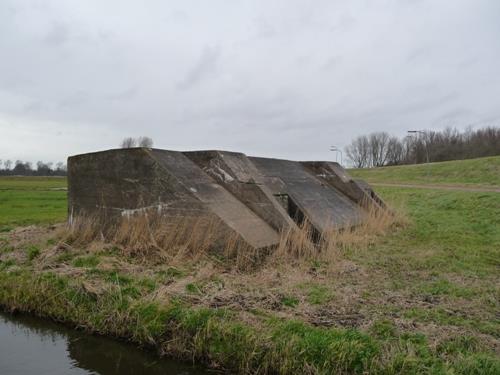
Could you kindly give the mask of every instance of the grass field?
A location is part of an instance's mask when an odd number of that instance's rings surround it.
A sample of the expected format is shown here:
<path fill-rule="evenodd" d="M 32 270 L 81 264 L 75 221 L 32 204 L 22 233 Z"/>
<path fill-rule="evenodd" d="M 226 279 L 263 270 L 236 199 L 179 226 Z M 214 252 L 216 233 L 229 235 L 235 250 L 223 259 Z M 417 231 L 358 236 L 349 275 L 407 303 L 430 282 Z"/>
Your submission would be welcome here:
<path fill-rule="evenodd" d="M 398 183 L 460 185 L 465 186 L 500 186 L 500 156 L 465 160 L 423 164 L 402 166 L 386 167 L 363 169 L 353 169 L 348 172 L 354 177 L 365 179 L 366 181 L 374 183 Z"/>
<path fill-rule="evenodd" d="M 6 231 L 0 235 L 0 304 L 9 309 L 24 310 L 57 319 L 91 331 L 122 337 L 144 345 L 153 345 L 161 352 L 228 368 L 242 373 L 265 372 L 290 373 L 459 374 L 500 374 L 500 334 L 500 193 L 390 187 L 376 189 L 393 207 L 403 207 L 408 222 L 363 244 L 344 247 L 331 262 L 310 260 L 271 263 L 250 271 L 237 270 L 219 257 L 207 256 L 195 259 L 124 257 L 120 247 L 113 244 L 95 243 L 85 248 L 64 239 L 58 230 L 36 227 Z M 13 179 L 0 181 L 0 224 L 13 228 L 16 224 L 51 223 L 65 217 L 65 192 L 50 189 L 64 187 L 64 180 Z M 435 166 L 432 184 L 495 185 L 499 179 L 492 171 L 499 166 L 497 157 Z M 419 167 L 384 168 L 382 172 L 360 171 L 359 175 L 374 180 L 402 183 L 418 181 Z M 487 171 L 484 176 L 475 172 L 482 161 L 480 170 Z M 462 179 L 451 170 L 463 170 Z"/>
<path fill-rule="evenodd" d="M 66 216 L 67 201 L 65 188 L 67 183 L 65 178 L 53 177 L 0 177 L 0 231 L 5 231 L 16 226 L 23 225 L 60 222 L 64 220 Z"/>

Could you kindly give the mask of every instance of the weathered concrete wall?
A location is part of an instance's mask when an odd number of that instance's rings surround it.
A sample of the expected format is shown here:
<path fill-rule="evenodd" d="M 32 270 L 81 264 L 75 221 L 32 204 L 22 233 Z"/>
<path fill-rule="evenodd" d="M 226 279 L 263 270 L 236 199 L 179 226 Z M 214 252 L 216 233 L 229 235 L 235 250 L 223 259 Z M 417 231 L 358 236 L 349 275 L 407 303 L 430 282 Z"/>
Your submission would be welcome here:
<path fill-rule="evenodd" d="M 231 228 L 243 237 L 248 244 L 256 248 L 271 246 L 279 242 L 279 235 L 270 225 L 261 219 L 249 208 L 220 185 L 197 165 L 182 153 L 178 152 L 162 150 L 152 150 L 153 157 L 157 160 L 162 167 L 177 178 L 178 182 L 190 192 L 194 198 L 201 202 L 212 212 Z"/>
<path fill-rule="evenodd" d="M 365 208 L 368 208 L 372 205 L 380 208 L 385 207 L 382 201 L 368 185 L 362 181 L 353 180 L 343 168 L 337 162 L 317 161 L 311 162 L 300 162 L 318 178 L 344 194 L 350 199 L 359 205 Z"/>
<path fill-rule="evenodd" d="M 69 212 L 70 218 L 76 215 L 94 215 L 123 216 L 147 209 L 173 216 L 197 216 L 214 214 L 233 231 L 239 234 L 246 243 L 256 249 L 276 245 L 279 241 L 279 234 L 271 226 L 256 215 L 253 211 L 218 184 L 199 167 L 181 152 L 141 148 L 113 150 L 76 156 L 68 158 L 68 180 Z"/>
<path fill-rule="evenodd" d="M 199 165 L 205 172 L 237 198 L 277 231 L 294 226 L 294 222 L 288 214 L 275 198 L 269 189 L 265 186 L 263 176 L 244 154 L 224 151 L 195 151 L 183 153 L 189 158 Z"/>
<path fill-rule="evenodd" d="M 361 219 L 361 208 L 355 203 L 335 188 L 324 183 L 313 174 L 299 162 L 275 159 L 250 157 L 250 159 L 265 177 L 266 186 L 276 195 L 287 196 L 289 205 L 296 206 L 300 211 L 319 232 L 323 232 L 333 227 L 338 228 L 357 225 Z"/>
<path fill-rule="evenodd" d="M 153 151 L 145 148 L 134 148 L 132 149 L 119 149 L 73 156 L 68 159 L 68 205 L 70 217 L 75 214 L 88 214 L 125 215 L 139 209 L 148 207 L 166 210 L 184 215 L 192 211 L 194 215 L 208 212 L 207 208 L 193 196 L 191 192 L 179 181 L 177 177 L 161 166 L 153 156 Z"/>
<path fill-rule="evenodd" d="M 68 190 L 70 219 L 76 215 L 94 215 L 114 217 L 126 216 L 151 210 L 167 217 L 196 217 L 206 215 L 214 215 L 226 226 L 228 231 L 236 234 L 250 246 L 257 249 L 274 246 L 279 243 L 281 231 L 290 228 L 307 219 L 319 233 L 332 228 L 341 228 L 356 225 L 363 219 L 363 209 L 372 204 L 383 207 L 383 203 L 368 185 L 352 180 L 338 164 L 329 162 L 297 162 L 285 160 L 249 157 L 240 153 L 221 151 L 204 151 L 182 152 L 142 148 L 131 148 L 106 151 L 74 156 L 68 159 Z"/>

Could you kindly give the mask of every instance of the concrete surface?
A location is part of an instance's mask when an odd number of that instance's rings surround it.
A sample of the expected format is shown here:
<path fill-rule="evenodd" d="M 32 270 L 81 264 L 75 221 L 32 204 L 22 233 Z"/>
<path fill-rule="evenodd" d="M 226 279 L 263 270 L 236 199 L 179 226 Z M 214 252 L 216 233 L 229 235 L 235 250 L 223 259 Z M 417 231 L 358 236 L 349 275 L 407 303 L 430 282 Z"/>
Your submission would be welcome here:
<path fill-rule="evenodd" d="M 101 217 L 118 218 L 152 211 L 167 217 L 187 217 L 214 216 L 224 225 L 228 232 L 234 234 L 252 248 L 259 249 L 272 247 L 279 243 L 281 231 L 293 228 L 307 219 L 319 234 L 333 227 L 339 229 L 358 225 L 363 218 L 363 210 L 372 205 L 379 207 L 384 206 L 383 202 L 366 183 L 353 180 L 339 164 L 330 162 L 299 162 L 276 159 L 249 157 L 241 153 L 214 150 L 183 152 L 143 148 L 129 148 L 104 151 L 68 157 L 68 207 L 70 220 L 79 215 L 97 215 Z"/>

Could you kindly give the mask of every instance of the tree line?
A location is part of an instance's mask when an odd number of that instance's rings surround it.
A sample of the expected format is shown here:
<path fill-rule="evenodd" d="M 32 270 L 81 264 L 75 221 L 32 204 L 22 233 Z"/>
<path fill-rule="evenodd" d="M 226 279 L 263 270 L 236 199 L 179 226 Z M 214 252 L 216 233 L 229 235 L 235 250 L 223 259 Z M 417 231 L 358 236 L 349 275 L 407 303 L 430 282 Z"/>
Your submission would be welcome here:
<path fill-rule="evenodd" d="M 0 176 L 65 176 L 67 175 L 67 166 L 62 162 L 55 163 L 38 161 L 35 166 L 30 162 L 25 162 L 21 160 L 17 160 L 14 162 L 11 160 L 4 160 L 0 159 Z M 120 145 L 121 148 L 144 147 L 152 148 L 153 144 L 153 140 L 149 137 L 144 136 L 136 138 L 128 137 L 123 139 Z"/>
<path fill-rule="evenodd" d="M 67 168 L 65 163 L 59 162 L 55 164 L 50 162 L 46 163 L 39 160 L 34 167 L 31 162 L 24 162 L 20 160 L 13 162 L 11 160 L 7 160 L 3 161 L 0 158 L 0 176 L 15 176 L 19 175 L 24 176 L 67 176 Z"/>
<path fill-rule="evenodd" d="M 405 137 L 399 138 L 386 132 L 377 132 L 356 137 L 345 149 L 347 157 L 354 167 L 361 168 L 408 164 L 414 164 L 464 159 L 500 155 L 500 128 L 492 127 L 488 127 L 476 130 L 470 129 L 461 132 L 455 128 L 447 128 L 442 131 L 412 131 Z"/>

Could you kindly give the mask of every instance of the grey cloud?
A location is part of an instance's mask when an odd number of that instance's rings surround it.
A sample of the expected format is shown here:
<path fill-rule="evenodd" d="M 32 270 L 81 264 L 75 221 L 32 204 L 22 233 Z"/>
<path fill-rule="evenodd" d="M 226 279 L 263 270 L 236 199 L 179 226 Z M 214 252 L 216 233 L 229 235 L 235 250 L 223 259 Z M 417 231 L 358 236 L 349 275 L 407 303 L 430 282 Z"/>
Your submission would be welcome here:
<path fill-rule="evenodd" d="M 468 108 L 462 107 L 458 107 L 460 108 L 454 108 L 450 110 L 447 111 L 436 118 L 434 120 L 435 123 L 445 123 L 452 124 L 456 122 L 458 120 L 462 118 L 467 118 L 472 115 L 473 115 L 473 111 L 472 111 Z"/>
<path fill-rule="evenodd" d="M 22 110 L 23 112 L 32 113 L 39 113 L 43 111 L 46 107 L 44 103 L 40 100 L 35 100 L 33 101 L 32 101 L 23 107 Z"/>
<path fill-rule="evenodd" d="M 264 38 L 270 38 L 276 35 L 277 34 L 276 27 L 270 23 L 264 18 L 262 17 L 258 17 L 260 18 L 255 19 L 255 27 L 256 31 L 255 36 L 257 39 Z"/>
<path fill-rule="evenodd" d="M 118 92 L 108 95 L 107 97 L 109 100 L 116 101 L 130 100 L 136 97 L 139 91 L 138 85 L 134 85 L 130 87 Z"/>
<path fill-rule="evenodd" d="M 342 59 L 342 57 L 340 56 L 333 56 L 329 58 L 322 64 L 322 68 L 325 70 L 327 70 L 332 69 L 336 67 L 341 63 Z"/>
<path fill-rule="evenodd" d="M 342 14 L 337 20 L 330 28 L 330 31 L 335 32 L 346 32 L 354 28 L 357 22 L 355 17 L 350 14 Z"/>
<path fill-rule="evenodd" d="M 172 11 L 170 15 L 169 20 L 171 20 L 179 22 L 186 22 L 189 18 L 188 13 L 184 11 L 178 9 L 173 11 Z"/>
<path fill-rule="evenodd" d="M 220 52 L 219 48 L 215 47 L 205 47 L 203 51 L 198 59 L 194 65 L 188 72 L 184 78 L 178 83 L 177 88 L 183 90 L 188 89 L 192 87 L 201 81 L 206 77 L 214 73 L 216 69 L 217 63 L 220 56 Z"/>
<path fill-rule="evenodd" d="M 46 35 L 44 39 L 45 43 L 52 46 L 59 46 L 63 44 L 69 40 L 69 36 L 70 31 L 69 27 L 65 24 L 60 22 L 54 22 Z"/>
<path fill-rule="evenodd" d="M 407 57 L 406 61 L 410 64 L 415 63 L 421 63 L 423 59 L 424 60 L 429 60 L 433 50 L 433 48 L 429 46 L 421 46 L 411 51 Z"/>
<path fill-rule="evenodd" d="M 89 0 L 71 3 L 61 0 L 2 0 L 0 4 L 0 49 L 6 58 L 0 59 L 0 158 L 64 159 L 66 155 L 116 146 L 124 135 L 137 136 L 146 134 L 154 138 L 156 145 L 173 149 L 224 148 L 243 151 L 249 154 L 306 159 L 327 159 L 331 143 L 343 147 L 356 135 L 383 129 L 401 135 L 409 128 L 437 129 L 448 125 L 489 124 L 500 125 L 500 84 L 499 3 L 485 0 L 425 1 L 342 1 L 316 0 L 313 6 L 302 0 L 194 2 L 190 0 L 165 2 L 105 1 Z M 46 134 L 61 134 L 57 140 Z"/>
<path fill-rule="evenodd" d="M 80 107 L 84 105 L 90 100 L 91 100 L 91 94 L 87 92 L 79 90 L 65 97 L 61 100 L 59 101 L 58 106 L 59 108 L 63 109 L 67 109 L 71 108 Z"/>
<path fill-rule="evenodd" d="M 442 95 L 438 93 L 429 92 L 427 97 L 410 97 L 403 105 L 400 109 L 400 113 L 411 113 L 418 112 L 422 111 L 426 109 L 439 108 L 443 108 L 444 104 L 456 102 L 456 100 L 459 96 L 456 92 L 452 92 Z"/>

